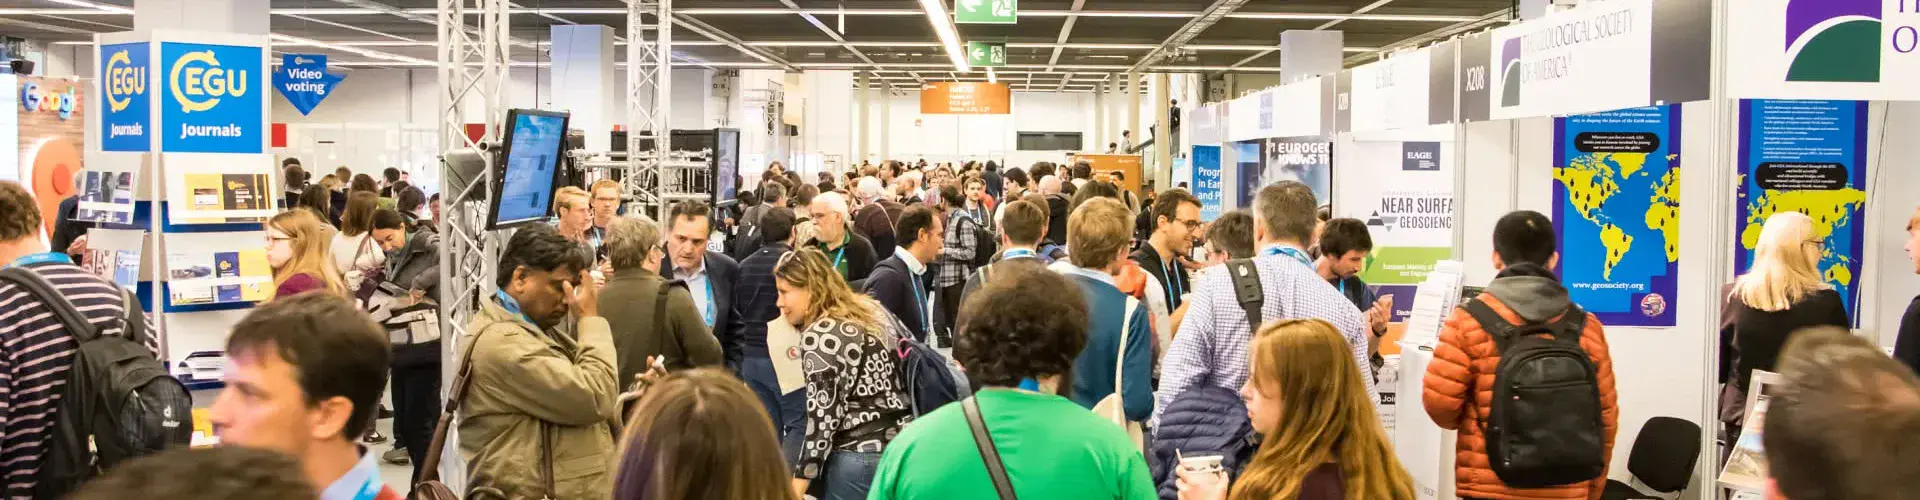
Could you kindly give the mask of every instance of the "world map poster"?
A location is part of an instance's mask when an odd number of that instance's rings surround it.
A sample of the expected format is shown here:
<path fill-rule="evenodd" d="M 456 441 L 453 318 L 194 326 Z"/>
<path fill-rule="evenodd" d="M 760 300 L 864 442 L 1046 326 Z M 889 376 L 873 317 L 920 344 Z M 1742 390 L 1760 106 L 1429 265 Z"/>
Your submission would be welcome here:
<path fill-rule="evenodd" d="M 1655 106 L 1556 118 L 1553 219 L 1562 277 L 1573 301 L 1610 326 L 1669 327 L 1676 325 L 1675 307 L 1679 249 L 1680 113 L 1678 106 Z"/>
<path fill-rule="evenodd" d="M 1743 274 L 1749 269 L 1762 227 L 1771 215 L 1788 210 L 1806 213 L 1814 222 L 1814 237 L 1824 244 L 1817 267 L 1826 281 L 1838 291 L 1858 324 L 1858 282 L 1864 238 L 1862 213 L 1867 199 L 1864 189 L 1868 103 L 1860 101 L 1773 100 L 1742 100 L 1740 104 L 1740 138 L 1736 225 L 1739 246 L 1735 250 L 1735 271 Z"/>

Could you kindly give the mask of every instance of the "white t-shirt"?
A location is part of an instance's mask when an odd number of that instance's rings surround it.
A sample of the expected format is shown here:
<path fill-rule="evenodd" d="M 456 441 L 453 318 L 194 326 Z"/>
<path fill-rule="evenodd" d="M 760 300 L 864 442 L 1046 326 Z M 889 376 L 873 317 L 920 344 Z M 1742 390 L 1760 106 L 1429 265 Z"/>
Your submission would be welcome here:
<path fill-rule="evenodd" d="M 335 233 L 330 246 L 332 260 L 345 279 L 345 284 L 349 290 L 358 290 L 368 271 L 381 268 L 385 264 L 386 255 L 377 242 L 373 241 L 370 231 L 355 237 L 348 237 L 343 233 Z"/>

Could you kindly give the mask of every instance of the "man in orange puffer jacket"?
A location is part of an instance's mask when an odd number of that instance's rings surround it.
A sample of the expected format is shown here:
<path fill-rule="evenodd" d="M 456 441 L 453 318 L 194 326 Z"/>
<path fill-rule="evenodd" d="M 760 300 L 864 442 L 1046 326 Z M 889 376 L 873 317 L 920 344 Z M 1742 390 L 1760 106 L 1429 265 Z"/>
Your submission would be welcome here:
<path fill-rule="evenodd" d="M 1485 418 L 1491 411 L 1496 370 L 1501 358 L 1492 336 L 1465 309 L 1457 309 L 1446 319 L 1424 381 L 1424 405 L 1433 421 L 1442 428 L 1459 431 L 1456 449 L 1456 494 L 1463 499 L 1509 500 L 1596 500 L 1601 497 L 1607 478 L 1605 473 L 1587 482 L 1544 488 L 1523 489 L 1506 486 L 1491 468 L 1485 441 Z M 1494 234 L 1495 264 L 1501 273 L 1478 298 L 1509 322 L 1516 324 L 1555 322 L 1573 306 L 1567 292 L 1550 270 L 1557 264 L 1551 221 L 1537 212 L 1521 211 L 1508 214 L 1497 223 Z M 1604 447 L 1610 460 L 1619 423 L 1615 379 L 1604 329 L 1598 319 L 1589 314 L 1579 340 L 1596 368 L 1604 430 Z"/>

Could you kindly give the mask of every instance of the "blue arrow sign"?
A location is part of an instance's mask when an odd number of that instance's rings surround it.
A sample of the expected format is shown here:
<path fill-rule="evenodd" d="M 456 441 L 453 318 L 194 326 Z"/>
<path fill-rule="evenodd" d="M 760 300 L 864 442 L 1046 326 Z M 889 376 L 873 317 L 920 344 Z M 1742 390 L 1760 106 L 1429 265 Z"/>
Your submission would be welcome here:
<path fill-rule="evenodd" d="M 314 54 L 284 54 L 281 69 L 273 74 L 273 84 L 284 97 L 303 115 L 309 114 L 343 80 L 345 76 L 329 73 L 326 68 L 327 56 Z"/>

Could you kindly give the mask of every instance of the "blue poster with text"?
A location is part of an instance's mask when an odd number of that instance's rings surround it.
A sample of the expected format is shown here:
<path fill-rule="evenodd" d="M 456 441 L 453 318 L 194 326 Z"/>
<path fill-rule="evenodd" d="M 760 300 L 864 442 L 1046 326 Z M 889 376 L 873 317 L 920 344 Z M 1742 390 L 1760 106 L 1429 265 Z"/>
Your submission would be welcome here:
<path fill-rule="evenodd" d="M 1763 228 L 1769 217 L 1782 212 L 1801 212 L 1814 224 L 1812 238 L 1818 243 L 1816 267 L 1823 279 L 1839 293 L 1857 325 L 1859 317 L 1860 280 L 1864 253 L 1864 206 L 1867 202 L 1866 182 L 1868 102 L 1862 101 L 1787 100 L 1741 100 L 1740 106 L 1736 227 L 1735 273 L 1746 273 L 1752 265 Z"/>
<path fill-rule="evenodd" d="M 101 146 L 103 151 L 150 151 L 152 144 L 148 131 L 151 125 L 151 113 L 150 74 L 151 70 L 150 45 L 147 41 L 103 46 L 100 50 L 101 68 L 98 74 L 103 76 L 101 83 Z"/>
<path fill-rule="evenodd" d="M 327 72 L 327 56 L 318 54 L 284 54 L 281 68 L 273 74 L 274 86 L 291 105 L 303 115 L 307 115 L 324 100 L 345 77 Z"/>
<path fill-rule="evenodd" d="M 161 42 L 160 69 L 163 73 L 160 87 L 162 152 L 263 153 L 264 101 L 257 92 L 261 92 L 263 57 L 261 47 L 171 42 Z"/>
<path fill-rule="evenodd" d="M 1193 146 L 1191 156 L 1193 176 L 1192 193 L 1200 200 L 1202 209 L 1200 215 L 1201 220 L 1210 221 L 1218 218 L 1223 211 L 1221 153 L 1221 146 Z"/>
<path fill-rule="evenodd" d="M 1555 119 L 1555 162 L 1552 168 L 1553 224 L 1562 280 L 1572 300 L 1609 326 L 1675 327 L 1680 239 L 1680 182 L 1683 164 L 1680 108 L 1675 105 L 1624 109 Z"/>

